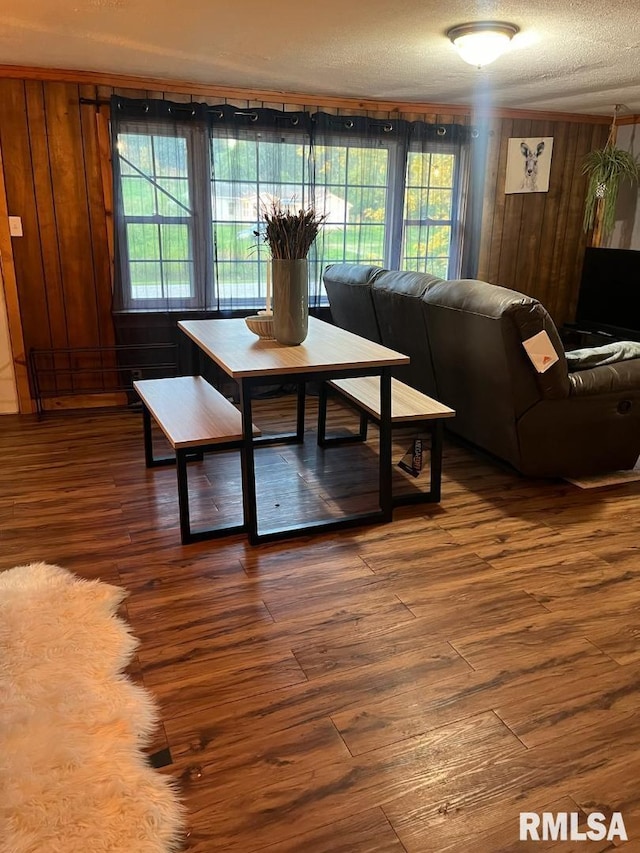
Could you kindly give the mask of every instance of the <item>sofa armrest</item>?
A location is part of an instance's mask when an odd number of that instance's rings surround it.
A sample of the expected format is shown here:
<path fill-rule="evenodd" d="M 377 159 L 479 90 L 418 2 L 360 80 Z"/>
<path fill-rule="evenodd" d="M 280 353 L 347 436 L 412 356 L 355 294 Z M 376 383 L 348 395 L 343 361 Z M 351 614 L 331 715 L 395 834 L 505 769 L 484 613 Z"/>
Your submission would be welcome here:
<path fill-rule="evenodd" d="M 570 390 L 570 396 L 582 396 L 604 394 L 612 394 L 626 392 L 640 392 L 640 357 L 615 363 L 578 371 L 569 374 Z"/>

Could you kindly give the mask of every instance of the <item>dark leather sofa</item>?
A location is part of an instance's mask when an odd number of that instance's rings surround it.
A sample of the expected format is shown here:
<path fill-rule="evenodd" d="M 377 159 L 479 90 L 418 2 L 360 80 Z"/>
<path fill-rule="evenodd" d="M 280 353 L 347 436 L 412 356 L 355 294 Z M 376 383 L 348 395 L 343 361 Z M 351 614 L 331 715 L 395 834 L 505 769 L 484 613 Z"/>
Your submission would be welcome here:
<path fill-rule="evenodd" d="M 426 274 L 386 270 L 365 265 L 338 264 L 328 267 L 323 277 L 335 324 L 411 356 L 411 364 L 397 371 L 396 377 L 455 408 L 457 415 L 447 423 L 447 428 L 478 447 L 503 460 L 525 475 L 545 477 L 575 477 L 633 467 L 640 454 L 640 360 L 626 350 L 621 361 L 591 366 L 596 360 L 585 351 L 582 368 L 580 352 L 571 359 L 571 372 L 558 332 L 549 314 L 538 301 L 523 294 L 478 280 L 443 280 Z M 522 343 L 545 329 L 559 359 L 544 373 L 537 373 Z"/>

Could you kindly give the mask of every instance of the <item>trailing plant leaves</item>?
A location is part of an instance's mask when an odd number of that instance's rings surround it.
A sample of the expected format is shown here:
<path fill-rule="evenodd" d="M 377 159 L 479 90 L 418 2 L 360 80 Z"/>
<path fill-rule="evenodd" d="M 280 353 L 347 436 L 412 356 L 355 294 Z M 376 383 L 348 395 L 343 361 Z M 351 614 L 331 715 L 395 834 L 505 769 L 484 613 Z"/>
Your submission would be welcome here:
<path fill-rule="evenodd" d="M 640 177 L 640 166 L 632 154 L 611 144 L 607 144 L 604 148 L 595 150 L 586 155 L 581 173 L 588 175 L 588 180 L 583 227 L 586 232 L 595 226 L 598 210 L 600 210 L 602 234 L 606 237 L 612 232 L 615 222 L 616 203 L 620 186 L 623 181 L 637 182 Z"/>

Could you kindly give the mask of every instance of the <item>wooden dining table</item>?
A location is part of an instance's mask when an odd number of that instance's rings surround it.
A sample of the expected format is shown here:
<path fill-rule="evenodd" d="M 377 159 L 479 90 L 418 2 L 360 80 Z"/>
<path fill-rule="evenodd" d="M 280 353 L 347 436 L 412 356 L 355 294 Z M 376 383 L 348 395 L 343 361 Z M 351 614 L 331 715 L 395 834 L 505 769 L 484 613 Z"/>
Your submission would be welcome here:
<path fill-rule="evenodd" d="M 285 346 L 273 340 L 258 339 L 241 319 L 183 320 L 177 324 L 198 349 L 219 366 L 239 387 L 243 432 L 241 454 L 244 524 L 251 544 L 362 524 L 390 521 L 392 516 L 391 385 L 391 368 L 410 363 L 407 356 L 310 316 L 308 336 L 301 345 Z M 332 519 L 311 519 L 300 525 L 285 525 L 266 529 L 259 524 L 256 487 L 255 448 L 260 445 L 285 441 L 302 443 L 304 438 L 305 398 L 306 383 L 360 376 L 380 376 L 379 475 L 379 506 L 377 510 L 347 514 Z M 295 433 L 255 438 L 252 431 L 252 396 L 256 388 L 269 384 L 287 384 L 297 386 L 297 420 Z"/>

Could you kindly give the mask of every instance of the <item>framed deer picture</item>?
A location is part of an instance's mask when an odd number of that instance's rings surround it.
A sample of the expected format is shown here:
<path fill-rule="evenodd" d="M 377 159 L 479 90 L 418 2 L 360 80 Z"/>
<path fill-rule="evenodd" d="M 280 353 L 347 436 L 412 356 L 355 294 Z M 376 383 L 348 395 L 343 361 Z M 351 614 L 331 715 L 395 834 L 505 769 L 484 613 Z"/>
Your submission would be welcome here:
<path fill-rule="evenodd" d="M 505 193 L 522 193 L 547 192 L 549 188 L 549 180 L 553 142 L 553 138 L 547 137 L 520 138 L 516 137 L 508 139 L 507 165 L 506 170 Z"/>

